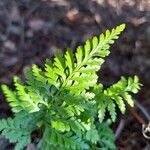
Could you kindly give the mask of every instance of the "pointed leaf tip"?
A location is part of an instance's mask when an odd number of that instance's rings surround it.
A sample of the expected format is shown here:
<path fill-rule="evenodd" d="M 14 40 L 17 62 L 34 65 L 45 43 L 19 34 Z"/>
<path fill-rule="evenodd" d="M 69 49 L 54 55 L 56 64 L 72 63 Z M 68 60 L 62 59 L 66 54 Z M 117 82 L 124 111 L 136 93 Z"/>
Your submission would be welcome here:
<path fill-rule="evenodd" d="M 124 23 L 120 25 L 120 27 L 122 30 L 123 32 L 124 28 L 125 30 L 126 24 Z"/>
<path fill-rule="evenodd" d="M 2 91 L 3 90 L 7 87 L 5 84 L 2 84 L 1 87 Z"/>

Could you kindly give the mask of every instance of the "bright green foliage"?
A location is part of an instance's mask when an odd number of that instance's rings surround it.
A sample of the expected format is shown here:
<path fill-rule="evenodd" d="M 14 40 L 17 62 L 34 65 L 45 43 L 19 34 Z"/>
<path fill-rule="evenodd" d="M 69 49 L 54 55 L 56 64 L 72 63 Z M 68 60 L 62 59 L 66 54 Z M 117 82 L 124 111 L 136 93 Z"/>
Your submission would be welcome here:
<path fill-rule="evenodd" d="M 32 69 L 26 68 L 25 73 L 26 80 L 23 84 L 18 77 L 14 77 L 14 83 L 16 90 L 12 91 L 6 85 L 2 85 L 2 89 L 12 110 L 15 114 L 14 119 L 2 119 L 0 122 L 0 130 L 5 137 L 9 139 L 11 143 L 16 143 L 16 150 L 22 150 L 24 146 L 31 142 L 31 135 L 34 130 L 38 130 L 41 134 L 40 140 L 37 146 L 39 150 L 48 150 L 52 149 L 65 150 L 83 150 L 90 149 L 94 150 L 103 149 L 115 149 L 114 142 L 114 136 L 112 131 L 104 120 L 106 111 L 109 111 L 111 121 L 116 121 L 116 105 L 123 114 L 125 111 L 125 101 L 132 107 L 134 103 L 131 96 L 131 93 L 137 93 L 140 88 L 140 85 L 137 76 L 127 78 L 126 80 L 123 76 L 119 81 L 108 88 L 104 88 L 102 84 L 97 83 L 98 76 L 96 73 L 104 62 L 104 58 L 110 54 L 109 48 L 119 36 L 126 26 L 123 24 L 110 31 L 108 29 L 105 34 L 101 34 L 100 37 L 95 37 L 90 40 L 87 40 L 83 46 L 79 46 L 74 55 L 71 49 L 68 49 L 64 55 L 58 52 L 56 53 L 53 61 L 46 59 L 44 71 L 36 65 L 32 65 Z"/>
<path fill-rule="evenodd" d="M 81 138 L 73 134 L 75 133 L 72 132 L 62 133 L 58 131 L 53 129 L 50 127 L 46 127 L 45 131 L 44 132 L 43 138 L 42 139 L 38 145 L 39 149 L 42 150 L 48 150 L 52 148 L 53 146 L 53 149 L 60 150 L 60 149 L 62 150 L 66 150 L 75 149 L 73 150 L 80 149 L 89 149 L 89 148 L 88 144 L 84 142 Z"/>
<path fill-rule="evenodd" d="M 137 93 L 140 88 L 140 84 L 138 83 L 139 81 L 137 76 L 134 76 L 133 80 L 130 76 L 128 79 L 126 79 L 123 77 L 115 84 L 114 84 L 108 88 L 104 90 L 102 85 L 96 85 L 94 88 L 93 92 L 94 92 L 96 96 L 95 96 L 97 104 L 99 109 L 98 108 L 98 113 L 100 122 L 102 122 L 104 118 L 106 110 L 108 110 L 110 114 L 112 121 L 115 121 L 116 119 L 116 104 L 121 111 L 124 115 L 126 107 L 125 106 L 125 101 L 131 106 L 133 107 L 134 106 L 134 102 L 130 93 Z"/>

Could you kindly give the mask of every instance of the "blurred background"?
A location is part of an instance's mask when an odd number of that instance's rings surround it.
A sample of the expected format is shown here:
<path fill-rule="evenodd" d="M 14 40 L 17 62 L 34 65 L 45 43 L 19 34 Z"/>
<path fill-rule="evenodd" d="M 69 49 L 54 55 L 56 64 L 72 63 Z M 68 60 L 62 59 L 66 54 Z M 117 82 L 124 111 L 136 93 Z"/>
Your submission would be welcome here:
<path fill-rule="evenodd" d="M 140 78 L 141 83 L 144 85 L 139 93 L 135 98 L 136 102 L 137 102 L 134 109 L 129 108 L 127 113 L 123 116 L 121 114 L 116 123 L 112 127 L 117 136 L 116 143 L 119 150 L 150 150 L 150 142 L 142 134 L 142 124 L 148 123 L 150 117 L 149 112 L 150 114 L 150 0 L 0 0 L 0 84 L 6 83 L 12 87 L 12 78 L 15 74 L 23 78 L 23 71 L 24 67 L 29 66 L 34 63 L 38 64 L 39 66 L 43 66 L 45 58 L 51 58 L 55 49 L 61 49 L 63 52 L 67 47 L 71 47 L 74 51 L 78 44 L 82 44 L 86 39 L 90 38 L 94 35 L 98 35 L 103 32 L 108 28 L 112 28 L 122 23 L 126 23 L 126 30 L 121 34 L 120 38 L 111 48 L 111 55 L 108 57 L 99 74 L 99 79 L 106 87 L 119 80 L 121 75 L 127 76 L 137 74 Z M 6 117 L 12 115 L 10 110 L 0 90 L 0 117 Z M 0 150 L 5 150 L 12 148 L 4 138 L 0 136 Z"/>

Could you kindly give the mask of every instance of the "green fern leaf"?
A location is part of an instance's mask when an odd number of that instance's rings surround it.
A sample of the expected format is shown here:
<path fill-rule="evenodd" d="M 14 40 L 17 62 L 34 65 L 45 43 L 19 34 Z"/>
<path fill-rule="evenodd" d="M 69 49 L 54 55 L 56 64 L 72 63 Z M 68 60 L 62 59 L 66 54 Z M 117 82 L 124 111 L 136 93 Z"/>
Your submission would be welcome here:
<path fill-rule="evenodd" d="M 31 143 L 31 136 L 30 136 L 32 131 L 37 128 L 37 122 L 39 119 L 41 115 L 39 113 L 34 114 L 30 114 L 30 115 L 25 112 L 18 112 L 13 120 L 12 118 L 4 119 L 0 120 L 0 131 L 2 131 L 2 135 L 12 143 L 16 143 L 15 150 L 22 150 L 27 144 Z"/>
<path fill-rule="evenodd" d="M 102 150 L 100 149 L 109 150 L 114 150 L 116 149 L 115 142 L 115 136 L 112 130 L 109 126 L 110 123 L 108 121 L 100 124 L 97 123 L 97 125 L 96 123 L 98 131 L 99 135 L 99 137 L 100 141 L 99 139 L 98 143 L 100 146 L 100 148 L 98 149 Z"/>
<path fill-rule="evenodd" d="M 40 150 L 45 150 L 45 146 L 46 144 L 48 148 L 47 149 L 57 145 L 59 145 L 55 148 L 59 147 L 59 149 L 74 150 L 78 149 L 79 150 L 85 149 L 85 150 L 89 148 L 89 146 L 83 141 L 78 137 L 73 135 L 71 132 L 65 134 L 57 132 L 56 130 L 48 128 L 47 127 L 44 133 L 43 138 L 38 147 L 39 147 Z M 44 141 L 45 140 L 47 141 Z"/>
<path fill-rule="evenodd" d="M 54 71 L 54 67 L 52 63 L 49 59 L 46 59 L 45 68 L 45 76 L 47 77 L 48 83 L 56 86 L 58 85 L 57 81 L 58 77 L 56 73 Z"/>
<path fill-rule="evenodd" d="M 84 46 L 85 47 L 79 46 L 77 49 L 77 51 L 75 55 L 76 63 L 77 61 L 76 65 L 72 71 L 69 75 L 64 82 L 62 86 L 63 88 L 65 87 L 68 89 L 72 88 L 75 94 L 78 90 L 78 93 L 80 93 L 84 91 L 85 89 L 89 89 L 89 87 L 91 87 L 97 82 L 97 78 L 96 71 L 98 71 L 103 62 L 103 59 L 100 57 L 103 57 L 108 56 L 109 52 L 109 48 L 110 44 L 112 44 L 114 40 L 118 38 L 118 35 L 122 32 L 125 27 L 125 25 L 124 24 L 110 31 L 107 30 L 105 36 L 102 33 L 99 40 L 95 37 L 91 40 L 87 40 Z M 83 82 L 82 83 L 79 81 L 84 80 L 81 78 L 87 79 L 89 83 L 90 84 Z M 70 60 L 74 57 L 72 56 L 67 55 L 66 58 L 66 60 Z M 92 64 L 87 66 L 87 64 L 91 63 L 89 62 L 93 62 Z M 78 81 L 75 80 L 78 79 Z M 97 57 L 99 58 L 94 58 Z"/>
<path fill-rule="evenodd" d="M 98 132 L 95 128 L 96 127 L 91 127 L 91 129 L 87 131 L 86 135 L 86 139 L 92 143 L 94 144 L 98 144 L 97 143 L 100 139 Z"/>
<path fill-rule="evenodd" d="M 54 62 L 54 67 L 55 65 L 54 69 L 55 73 L 61 77 L 62 77 L 62 80 L 65 81 L 66 77 L 65 70 L 65 66 L 66 68 L 65 63 L 63 57 L 61 53 L 57 52 L 55 55 Z"/>
<path fill-rule="evenodd" d="M 18 77 L 14 77 L 14 83 L 16 87 L 17 93 L 18 96 L 21 102 L 20 104 L 24 110 L 26 110 L 30 112 L 40 111 L 39 110 L 38 104 L 39 102 L 38 100 L 34 101 L 32 100 L 30 96 L 27 92 L 27 89 L 25 87 L 20 81 Z"/>
<path fill-rule="evenodd" d="M 133 102 L 132 97 L 130 93 L 138 93 L 136 92 L 140 89 L 140 85 L 142 84 L 139 84 L 137 76 L 134 76 L 133 80 L 130 76 L 128 79 L 126 79 L 123 77 L 115 84 L 114 84 L 105 90 L 103 91 L 102 87 L 100 86 L 96 86 L 93 92 L 94 92 L 96 96 L 95 98 L 97 102 L 98 107 L 98 111 L 100 122 L 102 122 L 104 118 L 106 109 L 105 109 L 106 107 L 109 112 L 113 123 L 116 119 L 116 106 L 117 104 L 119 108 L 122 113 L 125 113 L 126 108 L 125 107 L 125 101 L 131 106 L 135 105 L 134 104 L 134 100 Z"/>
<path fill-rule="evenodd" d="M 46 79 L 42 74 L 43 73 L 41 69 L 36 65 L 33 65 L 32 68 L 33 75 L 34 75 L 36 80 L 41 82 L 46 83 L 47 80 Z"/>
<path fill-rule="evenodd" d="M 66 65 L 69 69 L 69 74 L 71 74 L 74 68 L 74 61 L 73 54 L 71 50 L 71 49 L 68 48 L 65 55 L 66 62 L 65 60 Z"/>
<path fill-rule="evenodd" d="M 113 44 L 125 27 L 125 25 L 123 24 L 111 30 L 106 30 L 105 34 L 102 34 L 98 37 L 94 37 L 83 44 L 83 46 L 78 46 L 74 55 L 72 50 L 68 48 L 64 55 L 56 52 L 53 62 L 47 59 L 45 63 L 44 71 L 36 65 L 32 65 L 32 69 L 26 68 L 25 73 L 26 80 L 23 84 L 18 77 L 14 77 L 15 90 L 13 91 L 9 89 L 6 85 L 2 85 L 2 89 L 15 115 L 14 119 L 10 118 L 0 120 L 0 130 L 5 137 L 9 139 L 9 141 L 16 144 L 15 150 L 22 150 L 25 146 L 31 142 L 31 135 L 34 130 L 40 130 L 42 134 L 42 138 L 38 144 L 38 150 L 48 150 L 52 149 L 61 150 L 71 150 L 102 149 L 111 150 L 115 149 L 114 142 L 114 135 L 108 124 L 103 123 L 107 111 L 110 115 L 110 120 L 115 121 L 117 116 L 116 109 L 119 108 L 122 113 L 125 113 L 126 102 L 131 106 L 135 105 L 131 95 L 133 93 L 137 93 L 141 85 L 137 76 L 131 77 L 127 79 L 123 77 L 116 83 L 106 89 L 102 84 L 98 84 L 98 77 L 97 73 L 104 62 L 104 58 L 110 54 L 109 48 Z"/>
<path fill-rule="evenodd" d="M 113 122 L 116 120 L 116 111 L 115 104 L 110 98 L 107 102 L 107 108 L 110 114 L 111 118 Z"/>
<path fill-rule="evenodd" d="M 22 110 L 23 109 L 21 105 L 20 104 L 19 98 L 18 98 L 16 93 L 9 89 L 7 85 L 2 85 L 2 89 L 4 93 L 6 96 L 8 102 L 11 107 L 12 111 L 16 113 Z"/>

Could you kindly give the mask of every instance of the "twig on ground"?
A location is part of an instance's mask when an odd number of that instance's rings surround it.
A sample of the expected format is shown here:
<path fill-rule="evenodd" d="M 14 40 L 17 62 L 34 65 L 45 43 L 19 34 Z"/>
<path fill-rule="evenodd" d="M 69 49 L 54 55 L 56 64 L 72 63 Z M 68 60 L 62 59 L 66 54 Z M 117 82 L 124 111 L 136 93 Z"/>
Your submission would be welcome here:
<path fill-rule="evenodd" d="M 140 115 L 135 111 L 136 110 L 130 107 L 129 108 L 129 109 L 132 114 L 136 119 L 138 122 L 142 124 L 142 133 L 145 138 L 150 140 L 150 135 L 149 137 L 150 131 L 150 114 L 149 113 L 144 106 L 137 101 L 135 99 L 135 104 L 140 110 L 148 121 L 149 121 L 149 123 L 145 123 L 147 122 L 142 118 L 141 119 Z"/>
<path fill-rule="evenodd" d="M 136 100 L 135 99 L 135 104 L 141 111 L 145 116 L 146 117 L 149 122 L 150 120 L 150 114 L 142 104 L 141 104 Z"/>
<path fill-rule="evenodd" d="M 117 140 L 120 136 L 123 129 L 125 125 L 125 120 L 123 119 L 122 118 L 119 124 L 115 133 L 115 139 Z"/>
<path fill-rule="evenodd" d="M 136 111 L 135 109 L 129 106 L 130 107 L 128 107 L 131 113 L 137 121 L 141 124 L 146 124 L 146 121 L 142 118 L 140 116 Z"/>

